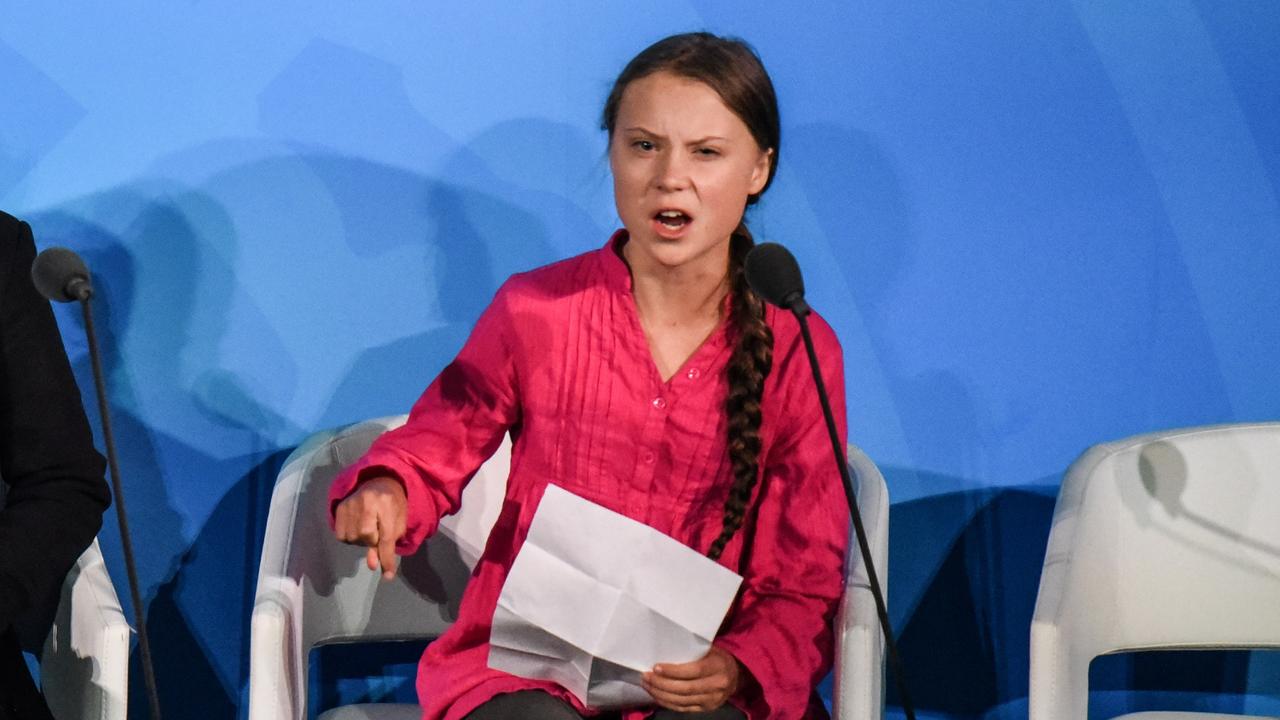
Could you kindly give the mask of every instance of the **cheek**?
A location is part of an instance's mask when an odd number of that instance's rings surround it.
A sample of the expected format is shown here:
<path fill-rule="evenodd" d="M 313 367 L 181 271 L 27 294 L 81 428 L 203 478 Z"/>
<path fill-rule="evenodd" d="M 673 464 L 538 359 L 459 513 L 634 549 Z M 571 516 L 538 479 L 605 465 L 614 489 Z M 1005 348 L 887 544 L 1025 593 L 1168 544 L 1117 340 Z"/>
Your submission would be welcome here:
<path fill-rule="evenodd" d="M 640 207 L 643 201 L 643 185 L 633 176 L 628 175 L 615 169 L 613 177 L 613 189 L 615 208 L 620 219 L 627 225 L 633 225 L 640 221 Z"/>
<path fill-rule="evenodd" d="M 635 178 L 615 170 L 613 177 L 613 184 L 615 203 L 621 211 L 636 204 L 640 196 Z"/>
<path fill-rule="evenodd" d="M 739 172 L 735 171 L 721 174 L 709 187 L 713 189 L 708 194 L 714 197 L 714 205 L 717 213 L 733 217 L 735 224 L 745 208 L 747 197 L 751 191 L 750 177 Z"/>

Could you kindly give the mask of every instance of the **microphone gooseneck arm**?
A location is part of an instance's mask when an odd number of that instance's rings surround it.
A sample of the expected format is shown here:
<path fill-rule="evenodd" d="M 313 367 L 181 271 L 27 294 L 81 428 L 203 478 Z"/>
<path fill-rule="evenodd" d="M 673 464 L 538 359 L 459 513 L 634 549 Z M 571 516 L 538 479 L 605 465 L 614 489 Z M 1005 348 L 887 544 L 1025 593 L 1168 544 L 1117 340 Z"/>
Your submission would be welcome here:
<path fill-rule="evenodd" d="M 744 263 L 744 273 L 752 290 L 767 302 L 792 312 L 798 321 L 826 424 L 835 460 L 842 482 L 857 540 L 884 636 L 890 667 L 908 720 L 916 720 L 882 590 L 878 578 L 848 468 L 844 446 L 841 442 L 814 346 L 807 318 L 811 311 L 804 298 L 803 278 L 795 258 L 784 246 L 774 243 L 760 243 L 748 253 Z"/>
<path fill-rule="evenodd" d="M 83 315 L 90 355 L 104 442 L 106 448 L 117 517 L 128 578 L 131 600 L 134 608 L 145 682 L 147 687 L 152 720 L 162 719 L 143 604 L 127 519 L 124 495 L 110 417 L 104 378 L 94 322 L 89 300 L 92 294 L 86 281 L 81 285 L 83 292 L 77 292 Z M 78 278 L 67 283 L 67 290 L 71 291 Z"/>
<path fill-rule="evenodd" d="M 161 720 L 161 713 L 148 633 L 126 510 L 126 505 L 110 416 L 105 381 L 90 300 L 94 296 L 89 271 L 83 260 L 74 252 L 66 248 L 54 247 L 41 252 L 32 264 L 31 277 L 36 290 L 49 301 L 66 303 L 78 301 L 81 306 L 109 469 L 110 479 L 133 608 L 152 720 Z"/>
<path fill-rule="evenodd" d="M 914 709 L 907 687 L 903 669 L 884 598 L 873 560 L 861 515 L 854 492 L 844 449 L 840 442 L 836 424 L 820 369 L 807 318 L 810 310 L 801 298 L 798 305 L 787 308 L 793 312 L 798 320 L 822 408 L 836 463 L 839 471 L 861 555 L 866 568 L 869 584 L 876 606 L 886 646 L 890 666 L 907 720 L 915 720 Z"/>

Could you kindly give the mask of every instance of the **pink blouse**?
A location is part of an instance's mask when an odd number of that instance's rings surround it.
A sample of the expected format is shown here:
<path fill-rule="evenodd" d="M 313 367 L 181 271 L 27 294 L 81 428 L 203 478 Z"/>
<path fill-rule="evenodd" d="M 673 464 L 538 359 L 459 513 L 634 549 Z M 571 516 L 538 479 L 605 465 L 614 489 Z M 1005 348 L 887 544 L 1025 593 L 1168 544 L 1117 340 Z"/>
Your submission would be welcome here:
<path fill-rule="evenodd" d="M 661 380 L 646 341 L 631 290 L 630 272 L 619 252 L 628 237 L 620 230 L 604 248 L 512 277 L 499 290 L 455 360 L 445 368 L 415 404 L 407 424 L 380 437 L 365 456 L 337 477 L 330 491 L 331 504 L 347 496 L 367 471 L 391 472 L 406 484 L 409 527 L 396 551 L 411 555 L 436 529 L 439 518 L 457 510 L 464 485 L 509 430 L 514 440 L 506 500 L 449 631 L 428 646 L 420 662 L 417 687 L 426 720 L 456 720 L 497 694 L 533 688 L 545 690 L 589 714 L 571 694 L 552 683 L 519 678 L 487 667 L 491 619 L 505 578 L 521 546 L 546 485 L 552 482 L 592 501 L 637 519 L 704 553 L 719 533 L 732 471 L 726 448 L 725 371 L 735 332 L 724 322 L 666 383 Z M 736 657 L 746 671 L 741 691 L 730 701 L 754 720 L 821 717 L 827 715 L 813 689 L 832 664 L 834 614 L 842 591 L 848 535 L 847 508 L 797 322 L 791 314 L 769 307 L 765 318 L 775 335 L 774 363 L 763 392 L 761 475 L 746 522 L 719 560 L 744 576 L 744 585 L 714 643 Z M 842 352 L 831 327 L 815 315 L 810 323 L 842 441 L 846 433 Z M 625 720 L 640 720 L 655 709 L 651 706 L 622 713 Z"/>

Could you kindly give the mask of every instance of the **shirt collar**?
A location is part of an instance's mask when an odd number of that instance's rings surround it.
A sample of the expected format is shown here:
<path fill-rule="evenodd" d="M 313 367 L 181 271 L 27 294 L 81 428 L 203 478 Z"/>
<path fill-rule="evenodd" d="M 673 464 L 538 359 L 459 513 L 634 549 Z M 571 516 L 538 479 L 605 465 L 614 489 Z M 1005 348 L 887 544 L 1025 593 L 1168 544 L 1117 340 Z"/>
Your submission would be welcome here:
<path fill-rule="evenodd" d="M 622 255 L 622 248 L 630 238 L 626 229 L 622 228 L 614 232 L 604 246 L 599 252 L 606 286 L 612 290 L 630 295 L 632 291 L 632 280 L 630 269 Z M 722 311 L 724 318 L 719 328 L 714 334 L 713 341 L 723 343 L 728 334 L 727 330 L 731 324 L 730 317 L 732 310 L 733 292 L 729 291 L 722 301 Z"/>
<path fill-rule="evenodd" d="M 614 290 L 630 294 L 632 290 L 632 280 L 629 267 L 622 256 L 622 249 L 630 237 L 624 227 L 615 232 L 600 251 L 605 281 L 608 287 Z"/>

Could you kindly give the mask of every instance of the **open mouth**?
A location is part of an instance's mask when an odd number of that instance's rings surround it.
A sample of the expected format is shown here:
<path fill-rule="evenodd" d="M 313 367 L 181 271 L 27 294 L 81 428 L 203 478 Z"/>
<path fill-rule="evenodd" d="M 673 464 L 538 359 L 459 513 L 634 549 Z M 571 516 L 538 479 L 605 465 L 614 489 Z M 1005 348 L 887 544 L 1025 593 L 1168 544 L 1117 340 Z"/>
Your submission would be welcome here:
<path fill-rule="evenodd" d="M 658 213 L 654 216 L 656 221 L 667 228 L 674 229 L 679 229 L 691 222 L 692 218 L 683 212 L 676 210 L 665 210 Z"/>

